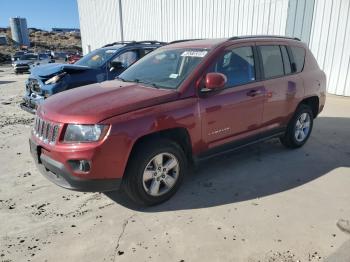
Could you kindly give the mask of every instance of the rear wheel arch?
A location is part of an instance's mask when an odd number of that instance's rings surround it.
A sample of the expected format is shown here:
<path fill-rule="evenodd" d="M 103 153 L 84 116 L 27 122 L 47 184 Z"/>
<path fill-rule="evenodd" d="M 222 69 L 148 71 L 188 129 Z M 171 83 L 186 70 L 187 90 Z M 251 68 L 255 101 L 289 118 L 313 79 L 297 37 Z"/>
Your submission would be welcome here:
<path fill-rule="evenodd" d="M 314 119 L 315 118 L 316 118 L 319 112 L 319 97 L 317 96 L 312 96 L 310 97 L 304 98 L 298 105 L 297 109 L 301 106 L 299 105 L 304 105 L 309 106 L 312 111 Z"/>
<path fill-rule="evenodd" d="M 285 133 L 280 138 L 281 143 L 289 148 L 298 148 L 304 145 L 308 139 L 311 133 L 313 126 L 313 116 L 312 109 L 309 105 L 301 103 L 297 108 L 292 118 L 289 122 L 286 129 Z M 299 135 L 302 130 L 303 137 L 299 139 Z"/>

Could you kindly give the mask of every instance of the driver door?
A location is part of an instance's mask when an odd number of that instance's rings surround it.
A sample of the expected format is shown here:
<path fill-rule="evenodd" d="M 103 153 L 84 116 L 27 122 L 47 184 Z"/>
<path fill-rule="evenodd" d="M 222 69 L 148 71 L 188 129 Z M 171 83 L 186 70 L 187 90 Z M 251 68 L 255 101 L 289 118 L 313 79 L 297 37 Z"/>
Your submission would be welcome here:
<path fill-rule="evenodd" d="M 256 73 L 257 64 L 254 50 L 254 46 L 244 45 L 236 45 L 225 50 L 212 65 L 207 72 L 216 72 L 224 74 L 227 78 L 227 82 L 225 88 L 220 91 L 212 91 L 208 93 L 202 93 L 200 100 L 200 107 L 202 118 L 202 135 L 208 149 L 249 136 L 255 133 L 261 125 L 263 108 L 264 94 L 264 88 L 257 78 Z"/>
<path fill-rule="evenodd" d="M 138 60 L 139 58 L 138 50 L 128 50 L 124 52 L 120 54 L 119 54 L 110 61 L 111 62 L 120 62 L 122 66 L 123 67 L 117 68 L 111 68 L 110 64 L 107 68 L 108 72 L 108 80 L 113 80 L 127 68 L 132 64 Z"/>

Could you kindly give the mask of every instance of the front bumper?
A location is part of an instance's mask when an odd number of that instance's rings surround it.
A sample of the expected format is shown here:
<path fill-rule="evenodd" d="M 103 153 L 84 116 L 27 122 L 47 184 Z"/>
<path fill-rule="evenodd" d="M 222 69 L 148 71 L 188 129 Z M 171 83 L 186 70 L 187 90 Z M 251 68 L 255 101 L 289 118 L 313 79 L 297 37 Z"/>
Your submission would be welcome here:
<path fill-rule="evenodd" d="M 30 147 L 30 151 L 40 172 L 49 180 L 57 185 L 67 189 L 79 191 L 84 192 L 102 192 L 118 190 L 120 187 L 122 179 L 121 178 L 105 179 L 87 179 L 75 176 L 66 168 L 64 164 L 42 153 L 42 147 L 34 142 L 31 138 L 29 141 Z"/>
<path fill-rule="evenodd" d="M 20 67 L 14 67 L 14 69 L 15 73 L 28 72 L 30 71 L 30 66 L 22 66 Z"/>
<path fill-rule="evenodd" d="M 23 103 L 20 103 L 20 108 L 25 111 L 30 112 L 28 113 L 35 114 L 36 112 L 36 106 L 25 102 L 21 102 Z"/>
<path fill-rule="evenodd" d="M 32 93 L 31 95 L 26 94 L 23 98 L 23 102 L 20 105 L 21 109 L 22 109 L 32 114 L 35 114 L 36 112 L 37 107 L 43 102 L 45 98 L 42 96 Z"/>

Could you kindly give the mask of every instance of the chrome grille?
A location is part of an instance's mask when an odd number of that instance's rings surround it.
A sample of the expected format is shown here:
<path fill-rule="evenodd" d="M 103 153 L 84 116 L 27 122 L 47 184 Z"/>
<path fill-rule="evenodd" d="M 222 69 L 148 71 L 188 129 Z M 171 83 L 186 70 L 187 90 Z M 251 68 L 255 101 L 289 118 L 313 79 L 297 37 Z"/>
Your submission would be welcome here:
<path fill-rule="evenodd" d="M 46 120 L 44 120 L 37 116 L 35 119 L 34 123 L 33 132 L 34 135 L 41 140 L 46 143 L 55 144 L 57 140 L 60 126 L 60 124 L 51 122 Z"/>

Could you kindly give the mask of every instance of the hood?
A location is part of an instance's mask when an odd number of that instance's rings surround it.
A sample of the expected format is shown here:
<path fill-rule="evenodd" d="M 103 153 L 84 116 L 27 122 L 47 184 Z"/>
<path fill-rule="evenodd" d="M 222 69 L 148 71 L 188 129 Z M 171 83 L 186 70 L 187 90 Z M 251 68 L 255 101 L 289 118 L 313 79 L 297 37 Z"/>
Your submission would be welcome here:
<path fill-rule="evenodd" d="M 42 65 L 32 69 L 31 73 L 34 75 L 41 77 L 49 77 L 64 71 L 69 73 L 73 71 L 83 71 L 89 69 L 89 67 L 85 66 L 76 65 L 68 64 L 50 63 L 48 64 Z"/>
<path fill-rule="evenodd" d="M 178 92 L 174 90 L 159 89 L 142 85 L 142 84 L 122 82 L 115 80 L 84 86 L 59 93 L 49 98 L 42 104 L 38 110 L 38 114 L 51 121 L 65 123 L 73 123 L 90 124 L 97 123 L 105 119 L 139 109 L 162 103 L 168 102 L 173 100 L 178 96 Z"/>

